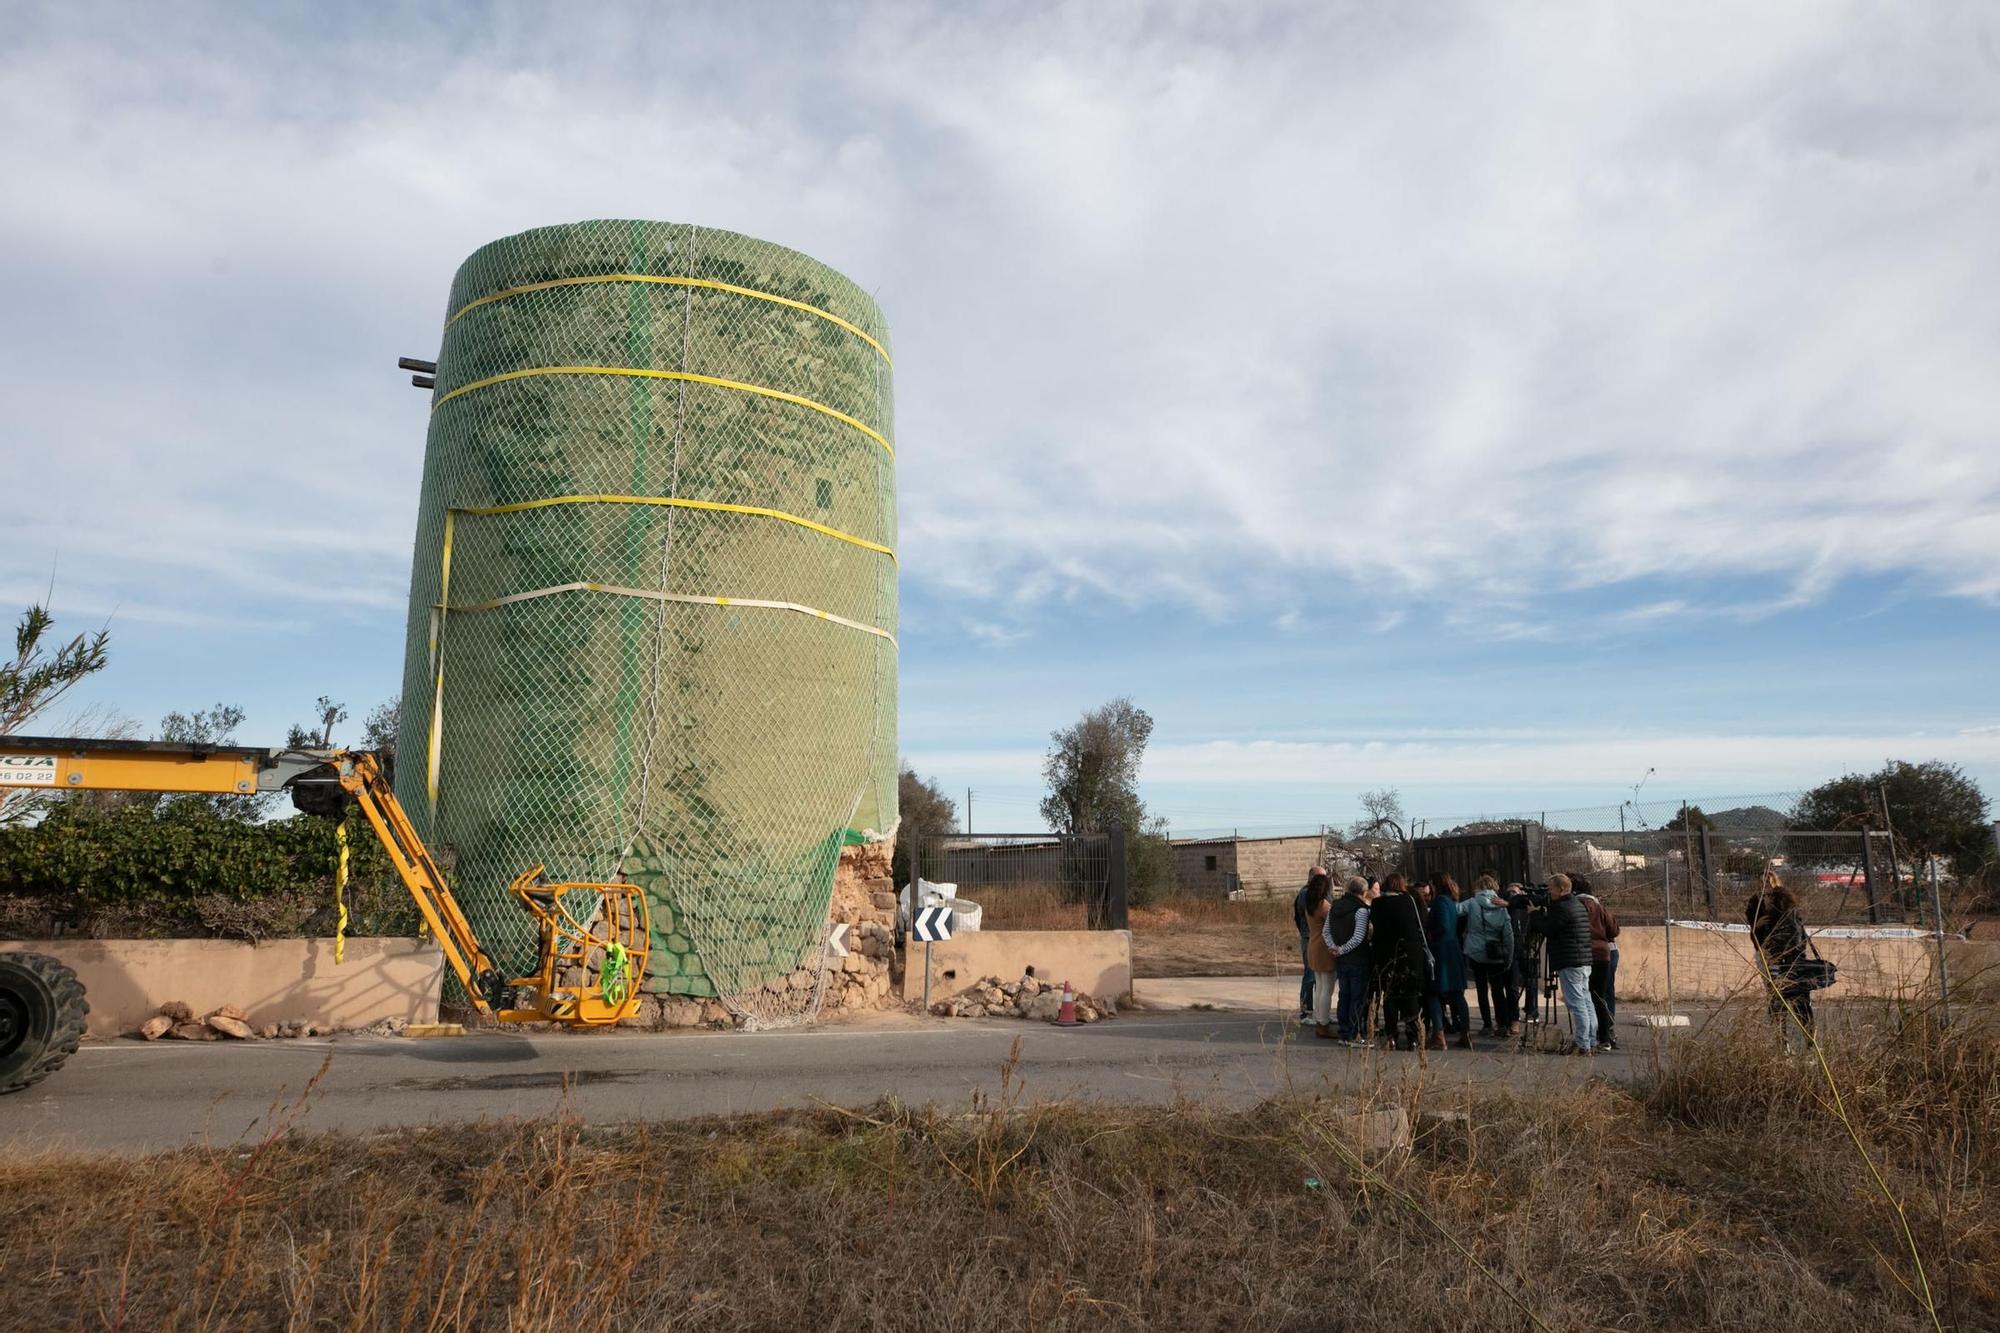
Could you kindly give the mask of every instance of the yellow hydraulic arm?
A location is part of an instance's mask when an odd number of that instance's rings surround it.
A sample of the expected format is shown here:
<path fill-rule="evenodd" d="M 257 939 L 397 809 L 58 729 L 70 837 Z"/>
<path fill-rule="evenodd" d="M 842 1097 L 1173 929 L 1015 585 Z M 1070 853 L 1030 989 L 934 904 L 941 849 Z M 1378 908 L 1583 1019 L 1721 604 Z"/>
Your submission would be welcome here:
<path fill-rule="evenodd" d="M 361 809 L 476 1009 L 504 1021 L 551 1021 L 584 1027 L 613 1023 L 636 1012 L 648 962 L 649 916 L 642 892 L 630 883 L 541 883 L 542 866 L 516 877 L 509 892 L 539 924 L 538 970 L 531 976 L 506 979 L 475 934 L 445 878 L 403 810 L 374 752 L 333 749 L 265 749 L 197 744 L 0 736 L 0 790 L 119 790 L 172 793 L 249 794 L 289 789 L 302 812 L 340 818 L 350 802 Z M 571 903 L 590 903 L 579 917 Z"/>

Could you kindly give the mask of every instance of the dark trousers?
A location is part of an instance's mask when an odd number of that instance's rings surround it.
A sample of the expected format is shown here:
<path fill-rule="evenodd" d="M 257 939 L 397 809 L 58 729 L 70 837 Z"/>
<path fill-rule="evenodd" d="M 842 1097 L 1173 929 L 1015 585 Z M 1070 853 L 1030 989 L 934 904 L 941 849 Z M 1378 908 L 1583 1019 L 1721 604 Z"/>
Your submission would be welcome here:
<path fill-rule="evenodd" d="M 1517 1000 L 1514 987 L 1514 966 L 1510 962 L 1492 963 L 1469 961 L 1469 965 L 1475 985 L 1482 1026 L 1504 1028 L 1517 1021 Z"/>
<path fill-rule="evenodd" d="M 1543 973 L 1540 954 L 1530 953 L 1517 959 L 1517 974 L 1516 981 L 1521 999 L 1522 1012 L 1527 1019 L 1535 1021 L 1539 1013 Z"/>
<path fill-rule="evenodd" d="M 1338 1036 L 1345 1041 L 1366 1037 L 1368 1033 L 1368 1014 L 1371 985 L 1370 964 L 1366 955 L 1353 961 L 1343 957 L 1336 965 L 1336 1015 Z"/>
<path fill-rule="evenodd" d="M 1599 1045 L 1616 1045 L 1613 1026 L 1615 1011 L 1611 994 L 1613 965 L 1609 960 L 1592 960 L 1589 975 L 1589 991 L 1596 1020 Z"/>
<path fill-rule="evenodd" d="M 1393 990 L 1382 993 L 1382 1009 L 1385 1032 L 1393 1037 L 1398 1050 L 1414 1050 L 1419 1044 L 1419 1015 L 1423 1007 L 1425 998 L 1421 993 Z"/>
<path fill-rule="evenodd" d="M 1302 965 L 1302 976 L 1300 986 L 1300 1015 L 1308 1015 L 1312 1012 L 1315 980 L 1310 964 L 1308 936 L 1302 931 L 1299 936 L 1299 942 Z"/>

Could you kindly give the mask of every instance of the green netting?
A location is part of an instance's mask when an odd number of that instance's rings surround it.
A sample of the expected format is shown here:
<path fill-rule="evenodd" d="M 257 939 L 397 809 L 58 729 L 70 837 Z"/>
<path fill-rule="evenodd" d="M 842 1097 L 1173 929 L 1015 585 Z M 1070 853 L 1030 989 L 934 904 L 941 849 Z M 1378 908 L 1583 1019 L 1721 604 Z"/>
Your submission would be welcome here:
<path fill-rule="evenodd" d="M 505 895 L 511 877 L 538 863 L 555 879 L 599 880 L 623 871 L 645 887 L 654 912 L 655 989 L 723 997 L 766 1022 L 811 1010 L 819 990 L 799 984 L 821 948 L 834 868 L 849 830 L 894 827 L 896 577 L 894 539 L 891 378 L 886 328 L 873 302 L 845 278 L 799 253 L 739 235 L 678 224 L 603 221 L 529 231 L 482 247 L 457 272 L 438 367 L 413 563 L 398 790 L 423 834 L 455 859 L 454 883 L 478 932 L 506 968 L 526 970 L 536 947 L 528 920 Z"/>

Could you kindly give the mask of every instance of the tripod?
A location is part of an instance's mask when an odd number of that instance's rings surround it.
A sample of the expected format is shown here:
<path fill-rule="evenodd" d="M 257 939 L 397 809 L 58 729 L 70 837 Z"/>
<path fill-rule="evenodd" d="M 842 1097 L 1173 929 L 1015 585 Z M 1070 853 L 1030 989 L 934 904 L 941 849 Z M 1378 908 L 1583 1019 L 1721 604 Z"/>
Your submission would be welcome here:
<path fill-rule="evenodd" d="M 1530 978 L 1530 986 L 1524 988 L 1524 999 L 1527 990 L 1539 983 L 1539 1024 L 1522 1023 L 1518 1049 L 1521 1053 L 1548 1048 L 1545 1033 L 1553 1036 L 1558 1047 L 1563 1041 L 1562 1023 L 1567 1015 L 1567 1008 L 1561 1001 L 1558 979 L 1546 950 L 1537 949 L 1530 953 L 1530 968 L 1536 975 Z"/>

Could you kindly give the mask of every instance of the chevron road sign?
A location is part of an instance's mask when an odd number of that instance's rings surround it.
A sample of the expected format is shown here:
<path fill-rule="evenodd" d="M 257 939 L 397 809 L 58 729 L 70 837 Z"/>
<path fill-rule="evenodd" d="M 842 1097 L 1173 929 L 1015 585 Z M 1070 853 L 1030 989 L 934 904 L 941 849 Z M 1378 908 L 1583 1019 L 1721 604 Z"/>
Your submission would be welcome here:
<path fill-rule="evenodd" d="M 949 906 L 942 904 L 932 904 L 918 911 L 911 931 L 916 940 L 927 943 L 949 940 L 952 936 L 954 914 Z"/>

